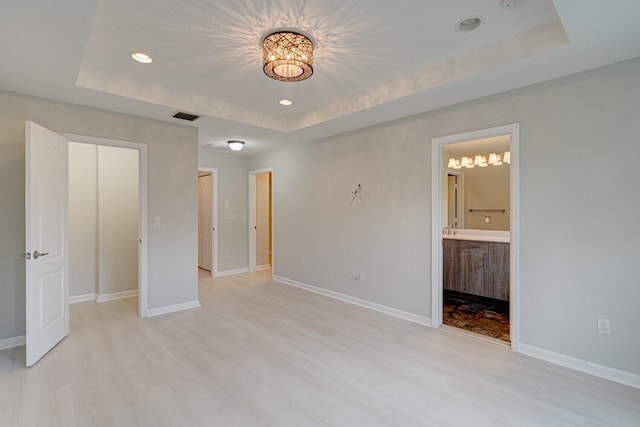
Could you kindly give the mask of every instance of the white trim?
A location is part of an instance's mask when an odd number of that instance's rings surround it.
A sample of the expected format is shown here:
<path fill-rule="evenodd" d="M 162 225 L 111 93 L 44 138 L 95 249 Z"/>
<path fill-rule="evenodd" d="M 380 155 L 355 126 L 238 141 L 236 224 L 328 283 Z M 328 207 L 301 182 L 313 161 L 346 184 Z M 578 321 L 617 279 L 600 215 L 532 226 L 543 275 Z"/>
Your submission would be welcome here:
<path fill-rule="evenodd" d="M 63 133 L 70 141 L 98 145 L 134 149 L 139 150 L 139 166 L 138 170 L 139 178 L 139 239 L 138 262 L 139 266 L 138 271 L 138 315 L 141 317 L 147 317 L 148 295 L 148 286 L 147 282 L 148 274 L 148 270 L 147 219 L 147 145 L 142 143 L 83 135 L 71 134 Z"/>
<path fill-rule="evenodd" d="M 138 296 L 138 290 L 130 290 L 128 291 L 124 291 L 106 294 L 101 294 L 97 295 L 96 302 L 101 303 L 116 300 L 129 298 Z"/>
<path fill-rule="evenodd" d="M 240 274 L 246 273 L 250 272 L 248 268 L 243 268 L 239 269 L 231 270 L 220 271 L 214 276 L 216 277 L 222 277 Z"/>
<path fill-rule="evenodd" d="M 198 167 L 198 172 L 207 172 L 211 173 L 213 182 L 212 185 L 212 225 L 213 229 L 212 250 L 212 268 L 211 274 L 215 277 L 217 276 L 218 268 L 218 217 L 217 213 L 218 211 L 218 172 L 216 168 Z"/>
<path fill-rule="evenodd" d="M 369 309 L 398 318 L 422 325 L 431 326 L 431 319 L 427 317 L 421 316 L 401 310 L 390 307 L 340 293 L 333 291 L 317 287 L 279 276 L 273 274 L 273 280 L 282 284 L 299 288 L 338 300 L 355 305 Z"/>
<path fill-rule="evenodd" d="M 81 303 L 82 302 L 95 301 L 97 297 L 97 293 L 87 293 L 89 294 L 78 295 L 69 297 L 69 304 Z"/>
<path fill-rule="evenodd" d="M 443 217 L 444 213 L 444 182 L 445 168 L 443 164 L 443 145 L 502 135 L 511 135 L 510 194 L 510 322 L 511 349 L 517 351 L 519 343 L 519 317 L 520 313 L 519 298 L 519 133 L 519 122 L 506 125 L 457 134 L 433 138 L 431 154 L 431 225 L 431 312 L 432 326 L 436 328 L 442 326 L 443 264 L 442 232 L 444 225 Z"/>
<path fill-rule="evenodd" d="M 634 374 L 580 359 L 547 350 L 526 344 L 520 343 L 518 347 L 518 352 L 522 354 L 549 362 L 558 365 L 622 384 L 638 389 L 640 389 L 640 375 Z"/>
<path fill-rule="evenodd" d="M 27 336 L 23 335 L 22 336 L 10 337 L 11 338 L 0 339 L 0 350 L 3 350 L 17 347 L 22 346 L 26 344 L 26 337 Z"/>
<path fill-rule="evenodd" d="M 191 309 L 200 307 L 200 303 L 199 300 L 183 303 L 168 306 L 157 308 L 147 310 L 147 317 L 153 317 L 157 316 Z"/>
<path fill-rule="evenodd" d="M 273 191 L 273 168 L 269 167 L 255 170 L 248 171 L 248 198 L 249 218 L 248 225 L 249 247 L 249 272 L 253 272 L 257 271 L 256 262 L 257 264 L 256 253 L 257 249 L 256 226 L 257 219 L 256 204 L 256 176 L 263 173 L 272 173 L 272 180 L 271 191 Z M 272 234 L 272 252 L 274 252 L 275 244 Z M 272 224 L 270 224 L 270 233 L 272 233 Z M 273 223 L 273 214 L 271 220 Z M 273 193 L 271 197 L 273 201 Z M 272 263 L 274 262 L 272 256 Z"/>
<path fill-rule="evenodd" d="M 259 266 L 256 267 L 256 271 L 262 271 L 271 269 L 271 265 L 270 264 L 267 264 Z"/>

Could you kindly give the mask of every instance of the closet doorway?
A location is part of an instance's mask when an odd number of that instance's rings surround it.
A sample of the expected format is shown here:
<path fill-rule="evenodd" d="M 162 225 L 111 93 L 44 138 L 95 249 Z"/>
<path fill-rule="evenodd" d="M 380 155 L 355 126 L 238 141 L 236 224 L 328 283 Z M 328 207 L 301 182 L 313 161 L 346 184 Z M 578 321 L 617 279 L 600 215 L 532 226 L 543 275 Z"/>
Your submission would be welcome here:
<path fill-rule="evenodd" d="M 146 204 L 146 147 L 142 144 L 88 137 L 69 135 L 69 249 L 69 269 L 70 303 L 89 301 L 103 302 L 126 298 L 138 297 L 137 312 L 143 318 L 146 314 L 146 234 L 145 230 Z"/>

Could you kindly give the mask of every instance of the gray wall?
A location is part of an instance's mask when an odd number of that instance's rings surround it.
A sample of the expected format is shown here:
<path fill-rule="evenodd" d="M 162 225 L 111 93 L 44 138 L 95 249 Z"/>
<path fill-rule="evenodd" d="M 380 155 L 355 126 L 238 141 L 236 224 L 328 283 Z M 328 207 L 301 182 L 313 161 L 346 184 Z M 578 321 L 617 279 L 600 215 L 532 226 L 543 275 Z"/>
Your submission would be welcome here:
<path fill-rule="evenodd" d="M 211 149 L 200 149 L 198 161 L 199 167 L 213 168 L 218 170 L 218 181 L 217 185 L 218 195 L 218 227 L 217 231 L 218 245 L 218 253 L 212 255 L 218 258 L 218 273 L 248 268 L 249 264 L 249 238 L 248 229 L 249 223 L 247 219 L 249 201 L 248 190 L 249 158 L 241 156 L 235 156 Z M 235 219 L 226 219 L 229 215 L 235 215 Z"/>
<path fill-rule="evenodd" d="M 233 270 L 248 268 L 248 165 L 249 161 L 247 157 L 227 154 L 213 149 L 201 149 L 199 153 L 198 166 L 217 169 L 218 225 L 217 231 L 218 245 L 218 253 L 213 255 L 218 259 L 218 271 L 222 273 Z M 235 215 L 236 219 L 226 219 L 229 215 Z"/>
<path fill-rule="evenodd" d="M 430 317 L 430 192 L 431 138 L 516 122 L 520 122 L 520 237 L 521 343 L 640 375 L 640 341 L 636 330 L 640 322 L 640 281 L 636 268 L 640 261 L 637 243 L 640 239 L 640 199 L 637 195 L 640 178 L 640 101 L 640 60 L 634 60 L 474 101 L 400 121 L 320 141 L 294 145 L 250 159 L 249 169 L 273 167 L 275 267 L 276 275 Z M 596 318 L 611 318 L 611 336 L 596 334 Z M 366 283 L 350 279 L 349 270 L 366 271 Z M 359 183 L 364 189 L 352 204 L 351 193 Z"/>
<path fill-rule="evenodd" d="M 25 326 L 25 284 L 24 261 L 20 256 L 25 246 L 24 199 L 24 120 L 32 120 L 56 132 L 86 135 L 145 143 L 148 148 L 148 217 L 162 217 L 162 228 L 154 229 L 148 223 L 148 308 L 158 308 L 197 300 L 197 152 L 197 129 L 137 117 L 19 95 L 0 92 L 0 231 L 2 238 L 0 242 L 0 339 L 23 335 Z"/>
<path fill-rule="evenodd" d="M 96 145 L 71 142 L 69 146 L 69 285 L 69 296 L 77 296 L 89 294 L 98 293 L 98 151 Z"/>
<path fill-rule="evenodd" d="M 89 144 L 69 142 L 69 252 L 70 296 L 93 294 L 104 295 L 125 291 L 138 290 L 138 253 L 139 193 L 138 150 Z"/>

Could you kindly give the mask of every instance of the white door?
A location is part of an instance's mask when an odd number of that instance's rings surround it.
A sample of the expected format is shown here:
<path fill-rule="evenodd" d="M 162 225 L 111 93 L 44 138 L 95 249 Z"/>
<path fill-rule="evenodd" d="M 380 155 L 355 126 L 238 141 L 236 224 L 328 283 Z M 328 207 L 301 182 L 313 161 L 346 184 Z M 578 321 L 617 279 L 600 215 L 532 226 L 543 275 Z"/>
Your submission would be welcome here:
<path fill-rule="evenodd" d="M 198 217 L 199 239 L 199 267 L 211 271 L 212 269 L 212 207 L 212 174 L 199 176 L 199 206 Z"/>
<path fill-rule="evenodd" d="M 68 215 L 68 139 L 32 122 L 27 121 L 25 127 L 25 151 L 26 259 L 26 365 L 31 366 L 35 363 L 69 333 Z"/>

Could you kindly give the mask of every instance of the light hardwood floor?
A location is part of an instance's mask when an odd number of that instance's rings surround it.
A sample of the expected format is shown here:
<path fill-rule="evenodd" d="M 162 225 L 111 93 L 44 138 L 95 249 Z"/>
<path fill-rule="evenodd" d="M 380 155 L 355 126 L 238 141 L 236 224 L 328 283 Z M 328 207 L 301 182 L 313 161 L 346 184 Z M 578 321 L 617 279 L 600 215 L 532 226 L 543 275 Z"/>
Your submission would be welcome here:
<path fill-rule="evenodd" d="M 0 351 L 0 426 L 15 426 L 433 426 L 640 426 L 640 391 L 510 352 L 509 348 L 440 330 L 436 330 L 270 281 L 269 271 L 214 279 L 201 273 L 200 286 L 201 308 L 148 319 L 137 318 L 135 298 L 99 304 L 88 302 L 71 306 L 71 334 L 32 368 L 24 368 L 24 347 Z"/>

